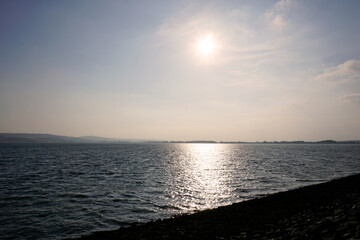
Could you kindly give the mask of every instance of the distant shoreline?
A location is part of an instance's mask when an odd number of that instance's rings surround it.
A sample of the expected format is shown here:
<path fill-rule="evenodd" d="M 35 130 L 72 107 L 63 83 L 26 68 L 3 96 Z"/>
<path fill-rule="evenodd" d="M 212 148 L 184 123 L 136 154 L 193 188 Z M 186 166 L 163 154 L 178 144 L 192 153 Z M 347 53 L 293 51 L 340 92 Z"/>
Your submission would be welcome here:
<path fill-rule="evenodd" d="M 210 144 L 360 144 L 360 140 L 337 141 L 333 140 L 309 141 L 257 141 L 253 142 L 241 141 L 223 141 L 201 140 L 181 141 L 153 140 L 131 139 L 127 139 L 107 138 L 94 136 L 74 137 L 64 136 L 49 134 L 43 134 L 21 133 L 0 133 L 0 143 L 120 143 L 118 144 L 125 143 L 189 143 L 193 144 L 197 143 Z"/>
<path fill-rule="evenodd" d="M 205 210 L 194 214 L 179 216 L 173 218 L 141 224 L 134 224 L 130 227 L 111 231 L 96 232 L 88 236 L 77 238 L 82 240 L 103 239 L 219 239 L 326 239 L 345 239 L 360 238 L 360 223 L 358 218 L 360 211 L 360 174 L 351 176 L 346 177 L 315 185 L 308 186 L 289 191 L 272 194 L 266 197 L 251 200 L 209 210 Z"/>

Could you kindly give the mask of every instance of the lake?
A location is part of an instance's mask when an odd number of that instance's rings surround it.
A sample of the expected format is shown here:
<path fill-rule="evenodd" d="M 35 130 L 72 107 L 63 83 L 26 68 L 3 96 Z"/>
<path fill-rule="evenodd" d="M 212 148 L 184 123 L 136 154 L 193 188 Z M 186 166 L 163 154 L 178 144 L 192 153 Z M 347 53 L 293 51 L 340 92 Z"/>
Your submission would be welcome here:
<path fill-rule="evenodd" d="M 360 145 L 356 144 L 167 144 L 0 144 L 0 239 L 59 239 L 84 235 L 94 231 L 114 229 L 136 222 L 142 222 L 229 204 L 254 198 L 268 194 L 322 182 L 360 172 Z"/>

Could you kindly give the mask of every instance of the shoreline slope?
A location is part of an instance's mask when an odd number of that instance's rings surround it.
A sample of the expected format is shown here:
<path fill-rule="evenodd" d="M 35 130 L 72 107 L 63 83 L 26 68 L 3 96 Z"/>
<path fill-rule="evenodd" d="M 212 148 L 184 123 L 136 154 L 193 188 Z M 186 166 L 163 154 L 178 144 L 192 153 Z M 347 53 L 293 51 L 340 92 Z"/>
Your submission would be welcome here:
<path fill-rule="evenodd" d="M 193 214 L 177 216 L 173 218 L 155 221 L 142 224 L 134 224 L 130 227 L 110 231 L 96 232 L 88 236 L 77 238 L 82 240 L 105 239 L 185 239 L 313 239 L 360 239 L 360 174 L 329 181 L 328 182 L 304 187 L 284 192 L 272 194 L 265 197 L 233 204 L 214 209 L 201 211 Z"/>

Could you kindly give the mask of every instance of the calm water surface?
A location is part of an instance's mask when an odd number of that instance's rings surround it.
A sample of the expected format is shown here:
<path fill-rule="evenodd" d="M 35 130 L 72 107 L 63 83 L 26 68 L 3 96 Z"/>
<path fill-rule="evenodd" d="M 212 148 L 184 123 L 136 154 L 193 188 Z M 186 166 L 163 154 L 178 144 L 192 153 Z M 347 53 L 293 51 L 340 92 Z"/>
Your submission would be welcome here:
<path fill-rule="evenodd" d="M 326 181 L 360 172 L 360 145 L 316 144 L 312 145 L 240 144 L 1 144 L 0 152 L 0 239 L 59 239 L 84 235 L 94 231 L 113 229 L 128 225 L 132 222 L 141 222 L 228 204 L 254 198 L 262 195 Z"/>

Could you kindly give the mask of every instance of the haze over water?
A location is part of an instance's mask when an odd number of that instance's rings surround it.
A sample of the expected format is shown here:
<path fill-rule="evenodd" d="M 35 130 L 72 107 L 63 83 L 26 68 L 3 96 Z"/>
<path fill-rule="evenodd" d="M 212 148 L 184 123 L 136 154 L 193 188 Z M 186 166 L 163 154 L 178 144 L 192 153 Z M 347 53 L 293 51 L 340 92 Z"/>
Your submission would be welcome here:
<path fill-rule="evenodd" d="M 267 194 L 325 181 L 360 172 L 360 146 L 356 144 L 290 144 L 286 145 L 268 144 L 108 144 L 1 144 L 0 149 L 0 231 L 0 239 L 58 239 L 83 235 L 94 231 L 117 228 L 128 225 L 132 222 L 142 222 L 224 205 L 249 199 Z"/>

